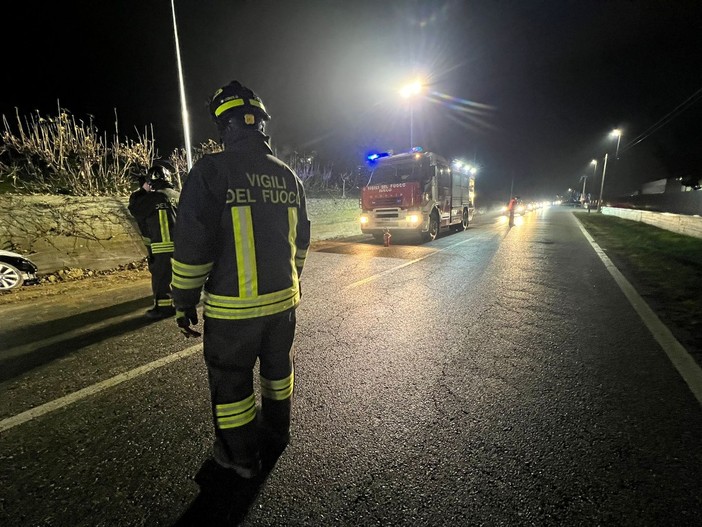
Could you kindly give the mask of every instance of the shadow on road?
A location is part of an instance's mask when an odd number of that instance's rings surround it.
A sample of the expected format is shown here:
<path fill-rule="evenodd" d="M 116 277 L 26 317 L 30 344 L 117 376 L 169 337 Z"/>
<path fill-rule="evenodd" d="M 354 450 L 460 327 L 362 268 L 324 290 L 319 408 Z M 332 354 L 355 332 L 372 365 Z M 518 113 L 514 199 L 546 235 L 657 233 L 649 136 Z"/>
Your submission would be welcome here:
<path fill-rule="evenodd" d="M 62 339 L 59 332 L 57 339 L 49 344 L 35 348 L 31 348 L 31 341 L 23 346 L 22 352 L 9 357 L 0 357 L 0 382 L 10 379 L 53 360 L 67 355 L 78 349 L 104 340 L 113 337 L 137 330 L 152 323 L 139 312 L 133 317 L 101 327 L 89 330 L 82 334 Z M 88 325 L 103 320 L 87 317 L 84 323 Z M 36 336 L 42 334 L 35 331 L 32 327 L 30 332 L 36 342 L 40 337 Z M 128 302 L 128 304 L 137 304 L 141 305 L 142 301 Z M 69 326 L 75 329 L 71 317 Z M 58 325 L 62 321 L 54 321 Z M 52 335 L 57 337 L 57 331 Z M 87 312 L 86 316 L 92 314 Z"/>
<path fill-rule="evenodd" d="M 151 306 L 153 302 L 152 297 L 148 296 L 114 305 L 71 315 L 63 318 L 34 323 L 30 321 L 24 322 L 21 327 L 2 332 L 2 340 L 6 349 L 34 342 L 62 334 L 99 322 L 143 308 Z M 57 300 L 56 309 L 61 310 L 63 305 Z"/>
<path fill-rule="evenodd" d="M 266 479 L 272 470 L 284 449 L 262 451 L 262 461 L 263 465 L 261 474 L 256 479 L 246 480 L 236 475 L 233 471 L 222 468 L 212 459 L 207 459 L 200 468 L 194 479 L 200 488 L 199 494 L 172 527 L 207 526 L 217 527 L 222 526 L 237 526 L 244 520 Z"/>

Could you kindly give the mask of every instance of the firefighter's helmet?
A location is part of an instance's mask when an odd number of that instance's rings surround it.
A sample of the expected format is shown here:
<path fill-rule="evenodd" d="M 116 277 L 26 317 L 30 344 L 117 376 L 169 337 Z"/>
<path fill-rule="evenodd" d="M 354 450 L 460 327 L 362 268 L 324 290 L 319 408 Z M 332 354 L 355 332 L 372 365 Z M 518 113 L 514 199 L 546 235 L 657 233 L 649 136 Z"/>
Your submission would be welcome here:
<path fill-rule="evenodd" d="M 270 116 L 267 112 L 260 98 L 250 89 L 243 86 L 237 81 L 232 81 L 227 85 L 218 89 L 211 98 L 209 102 L 209 112 L 215 122 L 221 130 L 232 122 L 243 128 L 262 129 L 264 122 L 270 120 Z"/>
<path fill-rule="evenodd" d="M 156 185 L 156 186 L 164 184 L 170 185 L 172 175 L 170 170 L 163 166 L 155 164 L 149 168 L 147 172 L 146 181 L 152 186 Z"/>

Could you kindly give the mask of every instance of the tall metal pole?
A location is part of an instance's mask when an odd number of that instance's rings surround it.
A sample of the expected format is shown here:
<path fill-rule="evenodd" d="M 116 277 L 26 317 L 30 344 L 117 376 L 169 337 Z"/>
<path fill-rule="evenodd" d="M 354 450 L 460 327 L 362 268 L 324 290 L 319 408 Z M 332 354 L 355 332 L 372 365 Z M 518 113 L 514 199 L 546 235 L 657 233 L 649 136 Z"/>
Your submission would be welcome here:
<path fill-rule="evenodd" d="M 603 171 L 601 183 L 601 187 L 598 201 L 597 212 L 601 211 L 602 198 L 603 194 L 603 190 L 605 179 L 606 170 L 607 166 L 608 155 L 606 152 L 604 159 Z"/>
<path fill-rule="evenodd" d="M 621 135 L 622 135 L 620 131 L 617 135 L 617 144 L 615 156 L 615 159 L 618 160 L 618 152 L 620 143 Z"/>
<path fill-rule="evenodd" d="M 179 41 L 176 18 L 175 8 L 174 4 L 175 0 L 171 0 L 173 23 L 179 78 L 181 109 L 186 155 L 188 171 L 192 168 L 191 147 L 189 125 L 189 119 L 186 102 L 183 73 L 181 58 Z"/>
<path fill-rule="evenodd" d="M 598 161 L 595 159 L 593 159 L 590 163 L 594 165 L 593 172 L 593 184 L 596 184 L 596 176 Z"/>
<path fill-rule="evenodd" d="M 583 188 L 581 194 L 581 203 L 584 204 L 585 200 L 585 195 L 586 181 L 588 177 L 587 175 L 584 175 L 580 177 L 583 181 Z"/>
<path fill-rule="evenodd" d="M 413 147 L 413 107 L 411 99 L 409 102 L 410 110 L 410 148 L 409 150 L 411 151 Z"/>

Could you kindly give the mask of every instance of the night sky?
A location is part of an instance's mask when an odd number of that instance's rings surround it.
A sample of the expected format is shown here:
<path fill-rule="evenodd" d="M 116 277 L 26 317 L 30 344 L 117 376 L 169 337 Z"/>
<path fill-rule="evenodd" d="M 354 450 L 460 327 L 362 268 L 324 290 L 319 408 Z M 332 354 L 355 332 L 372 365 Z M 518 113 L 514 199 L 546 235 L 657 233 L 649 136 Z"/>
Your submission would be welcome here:
<path fill-rule="evenodd" d="M 420 75 L 426 80 L 425 94 L 412 102 L 413 143 L 450 158 L 462 157 L 481 166 L 477 182 L 478 194 L 507 200 L 511 187 L 524 197 L 545 198 L 581 185 L 581 175 L 589 175 L 588 185 L 594 187 L 590 159 L 599 158 L 598 179 L 605 151 L 610 153 L 605 194 L 628 194 L 649 180 L 702 174 L 702 1 L 564 0 L 408 1 L 176 0 L 176 13 L 193 145 L 218 138 L 204 106 L 215 89 L 235 79 L 255 90 L 273 117 L 266 129 L 278 153 L 316 151 L 321 161 L 337 170 L 360 164 L 369 149 L 403 151 L 410 147 L 410 102 L 399 97 L 400 86 Z M 171 3 L 167 0 L 95 2 L 79 1 L 17 5 L 18 14 L 4 23 L 16 25 L 15 37 L 4 36 L 4 83 L 0 112 L 14 120 L 15 108 L 24 116 L 37 109 L 42 115 L 56 115 L 58 104 L 83 120 L 92 115 L 101 131 L 112 131 L 116 111 L 121 135 L 136 139 L 138 132 L 153 124 L 158 150 L 164 158 L 176 146 L 184 146 Z M 616 142 L 607 135 L 615 127 L 623 129 L 618 162 L 612 159 Z"/>

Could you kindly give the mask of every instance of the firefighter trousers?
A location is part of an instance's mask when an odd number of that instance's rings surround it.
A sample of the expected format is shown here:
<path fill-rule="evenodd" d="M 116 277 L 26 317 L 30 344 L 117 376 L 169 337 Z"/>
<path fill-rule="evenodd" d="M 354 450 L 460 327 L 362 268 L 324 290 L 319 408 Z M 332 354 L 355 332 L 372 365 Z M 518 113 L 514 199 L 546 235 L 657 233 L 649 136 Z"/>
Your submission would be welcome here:
<path fill-rule="evenodd" d="M 203 346 L 205 361 L 208 371 L 215 439 L 225 446 L 225 451 L 234 464 L 245 464 L 259 457 L 258 426 L 264 425 L 267 431 L 288 441 L 290 424 L 292 396 L 294 384 L 294 354 L 293 345 L 296 323 L 295 311 L 291 310 L 279 315 L 243 320 L 224 320 L 205 317 Z M 259 364 L 260 405 L 261 415 L 257 420 L 257 405 L 254 390 L 254 368 L 258 358 Z"/>
<path fill-rule="evenodd" d="M 148 259 L 148 267 L 151 274 L 151 282 L 154 301 L 154 305 L 159 308 L 172 307 L 171 291 L 172 265 L 171 263 L 172 253 L 165 253 L 151 254 Z"/>

